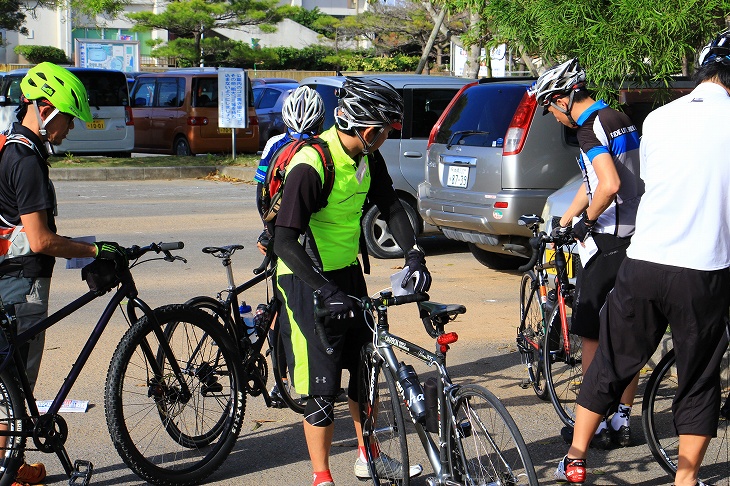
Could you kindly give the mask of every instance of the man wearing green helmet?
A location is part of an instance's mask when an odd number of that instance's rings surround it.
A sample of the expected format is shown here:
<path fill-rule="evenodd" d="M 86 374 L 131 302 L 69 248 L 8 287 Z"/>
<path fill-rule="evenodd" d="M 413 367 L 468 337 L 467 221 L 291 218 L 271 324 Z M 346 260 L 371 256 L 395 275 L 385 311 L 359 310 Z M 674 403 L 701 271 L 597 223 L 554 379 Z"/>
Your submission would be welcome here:
<path fill-rule="evenodd" d="M 8 311 L 15 314 L 18 331 L 22 332 L 47 316 L 50 281 L 56 257 L 71 258 L 91 257 L 114 260 L 117 265 L 127 265 L 125 250 L 115 243 L 99 242 L 92 244 L 74 241 L 56 234 L 56 201 L 53 186 L 49 177 L 49 146 L 60 144 L 74 125 L 74 117 L 86 122 L 92 120 L 86 89 L 77 77 L 64 68 L 45 62 L 30 69 L 20 84 L 23 95 L 17 113 L 18 122 L 14 123 L 7 134 L 7 140 L 0 150 L 0 226 L 20 229 L 23 251 L 4 253 L 0 269 L 0 298 Z M 36 384 L 46 334 L 43 332 L 21 348 L 31 388 Z M 18 469 L 14 486 L 40 483 L 46 476 L 44 464 L 24 464 Z M 6 438 L 0 437 L 0 448 L 4 447 Z"/>

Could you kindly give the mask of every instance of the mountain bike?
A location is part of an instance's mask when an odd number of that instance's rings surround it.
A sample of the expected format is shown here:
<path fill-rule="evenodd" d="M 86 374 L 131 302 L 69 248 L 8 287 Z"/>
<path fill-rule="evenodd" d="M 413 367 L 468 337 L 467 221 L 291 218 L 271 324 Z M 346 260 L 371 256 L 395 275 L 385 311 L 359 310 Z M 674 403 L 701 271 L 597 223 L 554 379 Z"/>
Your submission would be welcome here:
<path fill-rule="evenodd" d="M 538 215 L 522 215 L 519 220 L 519 224 L 529 227 L 533 233 L 530 243 L 533 249 L 531 260 L 517 270 L 524 273 L 520 289 L 521 318 L 517 336 L 517 345 L 523 361 L 528 367 L 528 379 L 536 393 L 542 399 L 548 396 L 562 422 L 569 427 L 574 426 L 576 401 L 582 381 L 582 338 L 569 332 L 569 322 L 575 289 L 569 280 L 569 263 L 576 267 L 575 257 L 569 250 L 575 242 L 569 233 L 551 236 L 539 230 L 539 225 L 544 222 Z M 548 269 L 554 269 L 554 289 L 548 290 Z M 553 244 L 552 250 L 546 247 Z"/>
<path fill-rule="evenodd" d="M 402 403 L 413 424 L 435 473 L 435 477 L 426 478 L 429 485 L 455 485 L 538 484 L 530 456 L 521 434 L 509 413 L 496 396 L 483 387 L 472 384 L 453 384 L 446 368 L 446 354 L 450 345 L 459 339 L 454 332 L 445 333 L 445 325 L 467 310 L 463 305 L 445 305 L 427 301 L 428 295 L 424 293 L 395 297 L 389 292 L 380 292 L 377 297 L 360 299 L 367 321 L 373 331 L 373 342 L 362 348 L 359 375 L 359 400 L 362 428 L 369 470 L 373 484 L 378 485 L 383 481 L 399 485 L 408 485 L 410 467 Z M 419 302 L 419 312 L 427 333 L 436 340 L 436 349 L 433 353 L 389 332 L 388 306 Z M 395 348 L 436 368 L 439 376 L 426 382 L 425 391 L 420 391 L 418 378 L 412 368 L 396 360 Z M 417 413 L 418 403 L 425 404 L 425 415 Z M 379 457 L 384 454 L 399 462 L 387 461 Z M 403 379 L 404 371 L 411 372 L 408 381 Z M 400 463 L 400 469 L 387 467 Z"/>
<path fill-rule="evenodd" d="M 36 449 L 46 453 L 56 453 L 72 484 L 88 484 L 93 472 L 93 463 L 78 459 L 72 464 L 64 445 L 69 430 L 59 411 L 118 305 L 130 326 L 115 350 L 108 369 L 104 395 L 105 413 L 112 442 L 123 461 L 143 480 L 154 484 L 189 485 L 201 482 L 219 467 L 233 448 L 240 431 L 246 399 L 238 393 L 243 372 L 236 350 L 228 345 L 229 337 L 210 316 L 199 310 L 181 305 L 166 305 L 153 310 L 139 297 L 130 269 L 144 262 L 162 259 L 169 262 L 185 259 L 172 255 L 170 251 L 182 248 L 183 243 L 160 243 L 142 247 L 134 246 L 126 250 L 132 264 L 128 268 L 114 269 L 114 262 L 97 260 L 82 269 L 82 275 L 89 285 L 89 292 L 17 335 L 13 312 L 3 306 L 0 310 L 0 333 L 5 340 L 0 353 L 0 439 L 4 444 L 4 453 L 0 459 L 0 484 L 7 485 L 13 482 L 15 472 L 23 460 L 27 439 L 31 437 Z M 19 348 L 33 337 L 108 292 L 117 287 L 46 413 L 40 414 L 30 387 Z M 202 446 L 197 439 L 210 434 L 210 428 L 216 428 L 215 437 Z M 163 331 L 173 321 L 178 331 L 165 337 Z M 222 405 L 230 412 L 223 419 L 214 411 Z M 139 261 L 148 251 L 164 255 Z M 126 314 L 120 305 L 127 299 Z M 195 357 L 190 356 L 194 344 L 196 348 Z"/>
<path fill-rule="evenodd" d="M 642 425 L 648 445 L 654 457 L 666 472 L 673 478 L 677 469 L 679 439 L 674 428 L 672 406 L 678 386 L 675 351 L 672 349 L 664 355 L 651 374 L 644 393 L 642 404 Z M 721 365 L 721 406 L 718 411 L 719 421 L 716 437 L 711 440 L 703 460 L 700 475 L 702 481 L 713 485 L 730 486 L 730 348 L 727 347 Z"/>
<path fill-rule="evenodd" d="M 249 334 L 239 311 L 239 296 L 256 285 L 274 276 L 275 267 L 271 263 L 271 256 L 267 255 L 262 263 L 254 272 L 255 276 L 237 287 L 234 279 L 231 258 L 236 251 L 245 248 L 241 245 L 230 245 L 220 247 L 207 247 L 202 249 L 203 253 L 219 258 L 226 271 L 228 286 L 217 294 L 216 298 L 201 296 L 188 300 L 186 304 L 203 310 L 211 314 L 228 333 L 235 344 L 241 357 L 246 378 L 244 391 L 252 397 L 263 395 L 267 408 L 278 405 L 266 388 L 268 377 L 268 365 L 265 357 L 271 355 L 273 374 L 280 397 L 284 404 L 297 413 L 303 414 L 307 397 L 296 393 L 292 387 L 285 356 L 283 339 L 279 331 L 279 322 L 276 318 L 281 306 L 280 301 L 267 289 L 267 304 L 260 306 L 261 312 L 255 331 L 255 336 Z M 264 342 L 269 344 L 264 356 L 262 352 Z M 166 333 L 175 329 L 173 324 Z"/>

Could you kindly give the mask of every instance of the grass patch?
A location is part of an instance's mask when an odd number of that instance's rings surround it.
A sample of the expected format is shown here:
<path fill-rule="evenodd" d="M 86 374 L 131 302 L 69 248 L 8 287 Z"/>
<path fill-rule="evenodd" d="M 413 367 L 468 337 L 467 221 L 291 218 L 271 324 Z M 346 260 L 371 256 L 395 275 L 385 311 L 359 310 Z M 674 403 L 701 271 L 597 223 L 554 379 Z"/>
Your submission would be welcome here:
<path fill-rule="evenodd" d="M 83 157 L 70 154 L 63 156 L 53 157 L 49 159 L 52 168 L 73 168 L 126 167 L 167 167 L 208 166 L 212 167 L 219 166 L 234 166 L 257 167 L 261 156 L 254 154 L 237 154 L 235 161 L 230 155 L 214 155 L 210 154 L 198 156 L 138 156 L 126 158 L 95 156 Z"/>

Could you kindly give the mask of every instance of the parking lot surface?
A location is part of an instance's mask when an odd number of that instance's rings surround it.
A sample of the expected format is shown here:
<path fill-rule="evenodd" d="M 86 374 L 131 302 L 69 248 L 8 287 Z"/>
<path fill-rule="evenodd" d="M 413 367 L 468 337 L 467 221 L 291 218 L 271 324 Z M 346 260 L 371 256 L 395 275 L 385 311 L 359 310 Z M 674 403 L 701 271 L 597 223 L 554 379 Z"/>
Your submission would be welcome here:
<path fill-rule="evenodd" d="M 241 243 L 247 247 L 234 255 L 234 273 L 241 282 L 261 260 L 255 245 L 261 226 L 255 209 L 253 185 L 194 180 L 167 181 L 58 182 L 59 215 L 57 221 L 60 234 L 71 236 L 95 235 L 100 240 L 116 241 L 125 245 L 184 240 L 187 263 L 150 262 L 134 273 L 141 297 L 153 306 L 182 302 L 195 295 L 213 295 L 227 285 L 219 261 L 199 251 L 203 246 Z M 465 304 L 468 312 L 449 327 L 461 337 L 449 353 L 449 369 L 454 381 L 477 382 L 499 395 L 515 419 L 527 443 L 542 484 L 551 484 L 554 467 L 568 448 L 559 436 L 561 425 L 550 404 L 537 399 L 532 391 L 518 386 L 525 373 L 513 343 L 518 317 L 518 273 L 493 271 L 479 264 L 462 244 L 435 237 L 421 240 L 434 281 L 430 294 L 433 301 Z M 262 397 L 248 397 L 242 434 L 229 458 L 207 483 L 218 485 L 308 486 L 311 482 L 311 473 L 299 417 L 287 409 L 266 409 Z M 117 313 L 68 398 L 91 401 L 88 412 L 63 414 L 69 425 L 67 448 L 71 459 L 87 459 L 94 463 L 93 485 L 144 485 L 124 464 L 114 449 L 107 430 L 103 402 L 104 385 L 110 358 L 128 323 Z M 666 485 L 672 482 L 652 459 L 641 432 L 639 405 L 633 412 L 632 428 L 635 445 L 619 451 L 589 451 L 589 485 Z M 96 302 L 48 330 L 37 399 L 47 399 L 60 386 L 106 302 Z M 343 405 L 336 408 L 336 429 L 331 464 L 337 486 L 360 484 L 351 473 L 356 451 L 352 425 Z M 50 304 L 52 312 L 87 290 L 78 270 L 65 270 L 60 259 L 53 281 Z M 433 345 L 418 319 L 415 307 L 403 306 L 391 311 L 391 331 L 430 349 Z M 399 270 L 402 260 L 373 260 L 368 283 L 371 294 L 389 285 L 389 275 Z M 68 484 L 56 456 L 29 451 L 28 460 L 45 462 L 50 475 L 45 484 Z M 424 464 L 424 475 L 411 483 L 424 486 L 431 469 L 415 435 L 409 441 L 411 461 Z M 266 292 L 262 285 L 246 300 L 254 305 L 265 300 Z M 422 380 L 429 376 L 427 367 L 413 363 Z M 642 387 L 649 374 L 642 377 Z"/>

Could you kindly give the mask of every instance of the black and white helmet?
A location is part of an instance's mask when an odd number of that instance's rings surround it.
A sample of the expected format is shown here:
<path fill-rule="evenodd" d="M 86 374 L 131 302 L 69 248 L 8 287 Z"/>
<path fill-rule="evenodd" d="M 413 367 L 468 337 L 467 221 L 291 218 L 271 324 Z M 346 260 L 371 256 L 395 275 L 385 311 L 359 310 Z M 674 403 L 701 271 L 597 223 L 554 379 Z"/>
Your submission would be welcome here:
<path fill-rule="evenodd" d="M 320 131 L 324 118 L 325 112 L 323 100 L 319 94 L 313 89 L 307 86 L 300 86 L 288 96 L 283 105 L 282 110 L 282 118 L 287 127 L 297 134 L 312 134 Z"/>
<path fill-rule="evenodd" d="M 701 50 L 698 60 L 698 65 L 701 67 L 715 62 L 723 64 L 725 66 L 730 67 L 730 29 L 727 29 L 720 33 L 709 43 Z"/>
<path fill-rule="evenodd" d="M 546 110 L 556 94 L 567 95 L 585 87 L 586 76 L 584 71 L 580 66 L 576 57 L 550 69 L 541 75 L 535 83 L 530 89 L 530 93 L 535 96 L 538 104 L 544 106 Z"/>
<path fill-rule="evenodd" d="M 339 102 L 335 112 L 335 120 L 338 127 L 342 130 L 348 130 L 352 128 L 381 127 L 391 126 L 396 129 L 400 129 L 402 121 L 404 104 L 401 95 L 388 83 L 379 79 L 347 77 L 343 85 L 338 91 Z"/>

